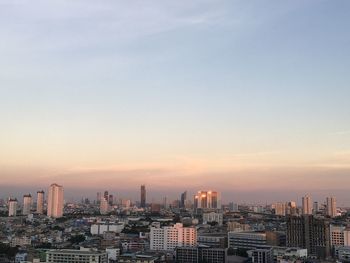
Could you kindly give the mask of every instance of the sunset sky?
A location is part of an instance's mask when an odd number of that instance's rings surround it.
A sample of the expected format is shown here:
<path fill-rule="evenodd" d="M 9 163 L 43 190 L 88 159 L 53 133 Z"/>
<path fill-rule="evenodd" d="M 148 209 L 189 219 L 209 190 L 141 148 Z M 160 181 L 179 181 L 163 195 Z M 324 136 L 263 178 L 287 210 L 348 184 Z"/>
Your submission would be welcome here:
<path fill-rule="evenodd" d="M 145 183 L 153 192 L 150 198 L 157 198 L 167 192 L 175 195 L 182 191 L 214 188 L 222 192 L 225 200 L 248 198 L 247 201 L 289 198 L 305 193 L 321 196 L 338 193 L 340 203 L 350 204 L 349 188 L 350 182 L 350 1 L 309 1 L 299 0 L 283 1 L 211 0 L 175 1 L 55 0 L 51 1 L 5 0 L 0 2 L 0 192 L 7 194 L 14 189 L 33 189 L 45 187 L 54 182 L 64 185 L 71 197 L 74 189 L 82 192 L 108 189 L 126 194 L 133 190 L 136 196 L 140 184 Z"/>

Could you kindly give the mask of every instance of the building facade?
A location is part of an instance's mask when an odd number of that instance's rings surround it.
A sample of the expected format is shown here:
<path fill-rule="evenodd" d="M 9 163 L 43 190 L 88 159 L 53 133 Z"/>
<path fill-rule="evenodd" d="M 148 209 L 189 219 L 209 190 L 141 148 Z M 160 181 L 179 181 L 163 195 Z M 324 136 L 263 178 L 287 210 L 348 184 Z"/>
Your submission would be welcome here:
<path fill-rule="evenodd" d="M 52 184 L 49 189 L 47 207 L 47 216 L 54 218 L 58 218 L 63 216 L 64 197 L 63 186 L 61 186 L 57 184 Z"/>

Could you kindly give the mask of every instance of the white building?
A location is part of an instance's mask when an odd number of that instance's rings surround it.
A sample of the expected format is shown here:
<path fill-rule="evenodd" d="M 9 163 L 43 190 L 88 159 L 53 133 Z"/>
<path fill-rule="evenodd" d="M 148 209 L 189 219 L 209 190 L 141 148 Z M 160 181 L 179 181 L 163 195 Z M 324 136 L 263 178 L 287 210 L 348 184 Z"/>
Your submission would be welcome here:
<path fill-rule="evenodd" d="M 46 252 L 46 263 L 107 263 L 107 253 L 105 252 L 92 250 L 90 249 L 73 250 L 67 249 L 63 249 L 61 250 L 50 250 Z"/>
<path fill-rule="evenodd" d="M 107 257 L 107 261 L 108 263 L 111 259 L 112 260 L 116 262 L 118 259 L 120 255 L 120 249 L 118 248 L 106 248 Z"/>
<path fill-rule="evenodd" d="M 93 235 L 103 235 L 104 232 L 110 232 L 121 233 L 124 228 L 124 223 L 104 223 L 104 222 L 102 223 L 92 224 L 90 228 L 90 233 Z"/>
<path fill-rule="evenodd" d="M 57 184 L 52 184 L 49 189 L 47 207 L 47 216 L 55 218 L 58 218 L 63 216 L 63 209 L 64 201 L 63 194 L 64 196 L 63 190 L 63 186 L 61 186 Z"/>
<path fill-rule="evenodd" d="M 220 227 L 223 223 L 223 213 L 211 212 L 207 213 L 203 213 L 203 224 L 211 223 L 213 222 L 217 222 Z"/>
<path fill-rule="evenodd" d="M 9 217 L 14 216 L 14 218 L 17 214 L 17 206 L 18 202 L 17 199 L 9 199 L 8 203 L 9 207 L 9 211 L 8 215 Z"/>
<path fill-rule="evenodd" d="M 32 196 L 29 194 L 23 196 L 23 206 L 22 213 L 23 215 L 27 215 L 30 214 L 32 205 Z"/>
<path fill-rule="evenodd" d="M 160 226 L 151 227 L 150 234 L 150 249 L 158 251 L 169 251 L 173 250 L 177 247 L 183 247 L 187 246 L 188 247 L 195 246 L 197 243 L 197 232 L 195 228 L 191 227 L 183 227 L 184 224 L 178 223 L 173 226 L 166 226 L 161 228 Z"/>

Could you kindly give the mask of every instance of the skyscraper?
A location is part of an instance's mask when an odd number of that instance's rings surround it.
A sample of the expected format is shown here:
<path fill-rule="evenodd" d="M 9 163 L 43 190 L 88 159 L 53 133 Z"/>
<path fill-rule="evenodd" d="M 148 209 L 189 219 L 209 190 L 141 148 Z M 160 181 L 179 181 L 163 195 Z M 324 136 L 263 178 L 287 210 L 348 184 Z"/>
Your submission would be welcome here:
<path fill-rule="evenodd" d="M 305 195 L 302 199 L 302 214 L 305 215 L 312 215 L 312 212 L 313 206 L 311 197 L 309 195 Z"/>
<path fill-rule="evenodd" d="M 104 197 L 103 197 L 100 202 L 100 213 L 103 214 L 107 214 L 109 211 L 109 204 L 106 198 Z"/>
<path fill-rule="evenodd" d="M 55 183 L 50 186 L 48 195 L 47 210 L 47 216 L 55 218 L 58 218 L 63 216 L 63 204 L 64 200 L 63 195 L 63 186 L 61 186 Z"/>
<path fill-rule="evenodd" d="M 326 212 L 327 216 L 334 217 L 337 215 L 336 201 L 335 197 L 327 197 L 326 202 L 326 207 L 327 205 L 326 210 L 327 208 Z"/>
<path fill-rule="evenodd" d="M 220 204 L 219 193 L 215 191 L 198 191 L 197 195 L 194 196 L 194 207 L 195 209 L 199 208 L 204 209 L 216 209 L 220 208 Z"/>
<path fill-rule="evenodd" d="M 8 215 L 9 217 L 14 216 L 14 218 L 17 214 L 17 203 L 18 205 L 17 199 L 14 199 L 10 198 L 8 202 L 9 207 L 9 211 Z"/>
<path fill-rule="evenodd" d="M 140 202 L 141 201 L 140 203 L 142 208 L 145 208 L 146 206 L 146 189 L 145 185 L 141 185 L 141 198 Z"/>
<path fill-rule="evenodd" d="M 23 215 L 27 215 L 30 214 L 31 210 L 32 202 L 32 196 L 29 194 L 23 196 L 23 206 L 22 213 Z"/>
<path fill-rule="evenodd" d="M 43 214 L 44 206 L 44 191 L 42 190 L 37 192 L 37 205 L 36 212 L 39 214 Z"/>
<path fill-rule="evenodd" d="M 180 201 L 181 203 L 180 204 L 181 208 L 185 208 L 185 206 L 187 198 L 187 191 L 186 191 L 182 193 L 181 196 Z"/>

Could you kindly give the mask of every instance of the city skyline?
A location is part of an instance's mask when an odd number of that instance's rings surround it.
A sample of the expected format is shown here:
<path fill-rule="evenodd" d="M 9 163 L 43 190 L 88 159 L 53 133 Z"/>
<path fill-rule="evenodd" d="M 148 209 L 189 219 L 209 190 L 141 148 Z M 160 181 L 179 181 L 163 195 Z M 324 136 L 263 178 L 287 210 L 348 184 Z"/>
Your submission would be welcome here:
<path fill-rule="evenodd" d="M 350 59 L 348 30 L 350 19 L 347 13 L 350 3 L 346 1 L 272 1 L 249 3 L 245 1 L 198 1 L 184 2 L 150 1 L 147 5 L 141 2 L 107 1 L 65 1 L 41 2 L 37 3 L 5 1 L 0 4 L 0 90 L 0 187 L 5 196 L 15 192 L 19 199 L 30 190 L 34 198 L 37 189 L 46 189 L 53 181 L 65 186 L 68 198 L 79 198 L 85 193 L 107 188 L 112 191 L 139 196 L 138 187 L 142 184 L 147 184 L 147 200 L 160 199 L 167 193 L 172 196 L 187 190 L 218 189 L 226 200 L 270 201 L 287 200 L 292 196 L 301 197 L 308 193 L 318 200 L 323 196 L 336 196 L 339 204 L 350 205 L 350 199 L 347 195 L 350 178 L 350 113 L 349 64 Z"/>

